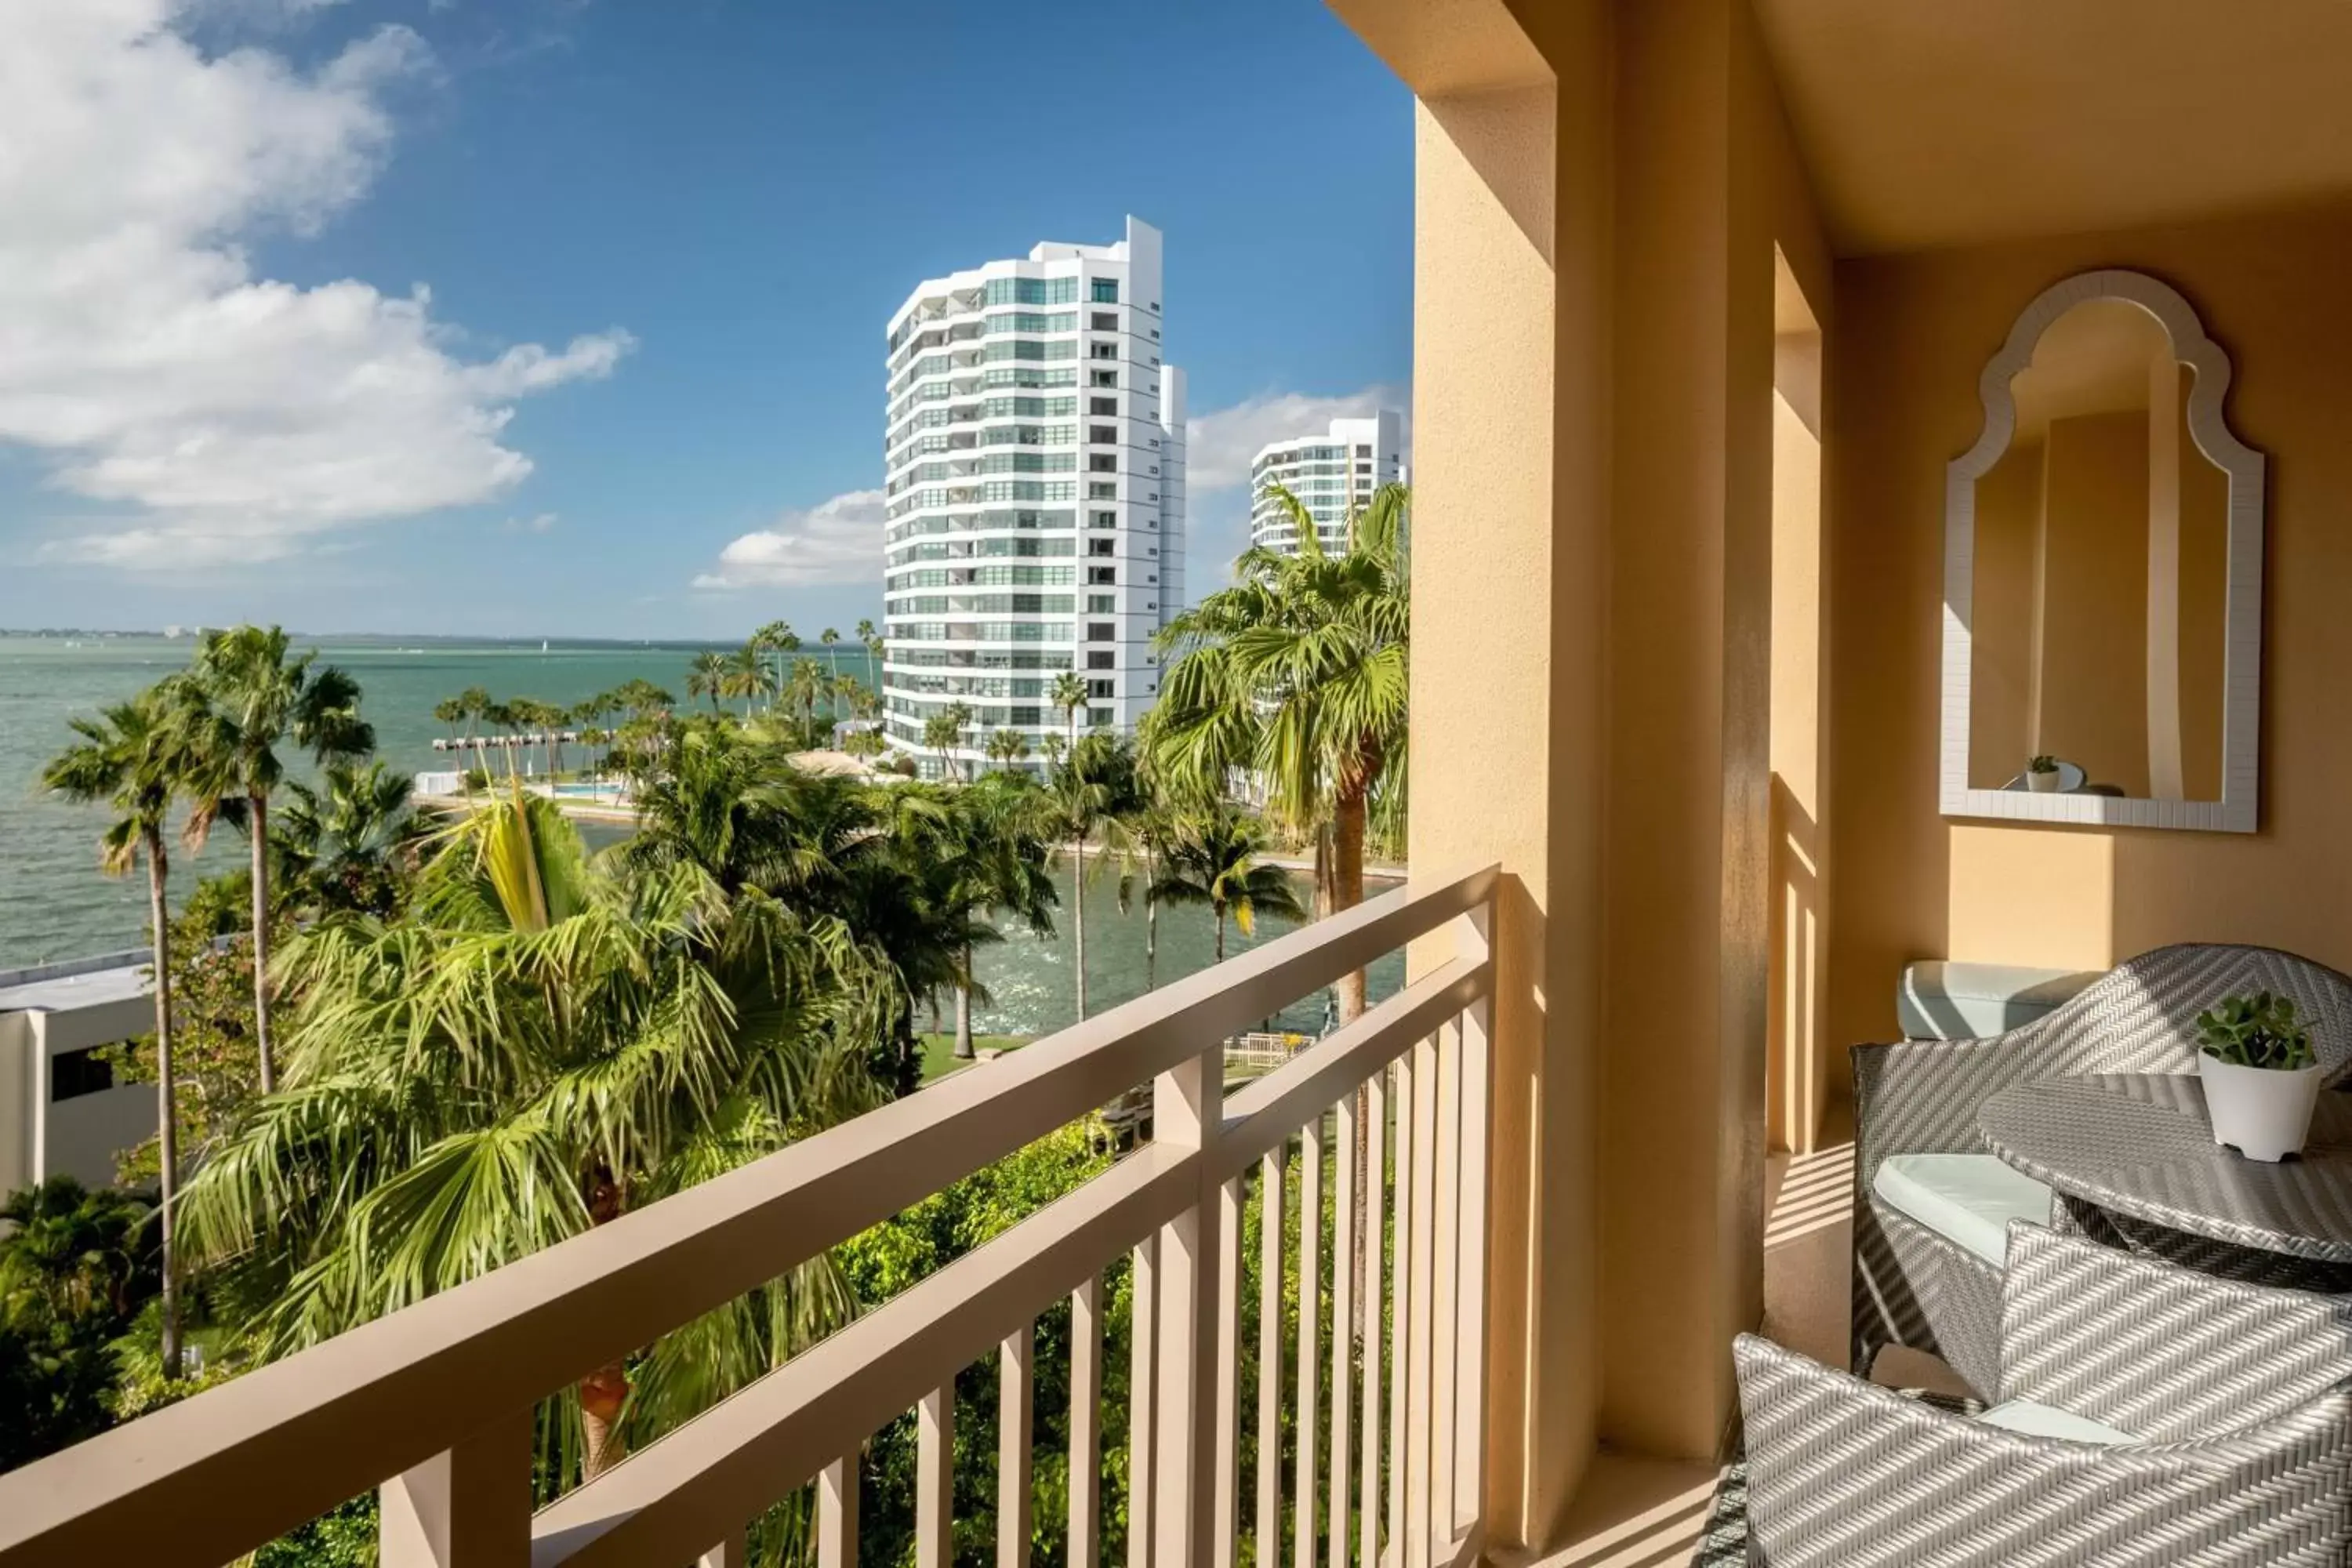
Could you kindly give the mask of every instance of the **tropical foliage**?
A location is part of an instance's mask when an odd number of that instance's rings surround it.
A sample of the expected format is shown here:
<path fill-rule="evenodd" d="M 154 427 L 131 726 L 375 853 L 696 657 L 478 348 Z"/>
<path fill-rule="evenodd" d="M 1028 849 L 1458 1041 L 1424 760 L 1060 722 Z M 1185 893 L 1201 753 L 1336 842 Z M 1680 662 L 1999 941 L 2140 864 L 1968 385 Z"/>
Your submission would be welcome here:
<path fill-rule="evenodd" d="M 184 780 L 194 768 L 184 728 L 175 719 L 186 701 L 175 679 L 104 711 L 100 718 L 72 721 L 78 742 L 49 763 L 41 775 L 45 787 L 71 800 L 105 805 L 110 817 L 100 837 L 100 868 L 108 876 L 121 876 L 142 859 L 147 867 L 157 1026 L 155 1054 L 159 1107 L 160 1362 L 165 1377 L 176 1376 L 180 1368 L 181 1328 L 174 1266 L 177 1171 L 170 975 L 172 954 L 166 898 L 169 866 L 164 839 L 168 816 Z"/>
<path fill-rule="evenodd" d="M 112 1424 L 116 1342 L 131 1331 L 140 1311 L 159 1291 L 158 1232 L 151 1207 L 114 1191 L 88 1192 L 71 1177 L 62 1175 L 11 1194 L 0 1206 L 0 1407 L 9 1414 L 0 1424 L 0 1470 L 91 1436 Z"/>
<path fill-rule="evenodd" d="M 1153 897 L 1167 903 L 1203 905 L 1213 912 L 1216 960 L 1223 962 L 1228 915 L 1244 935 L 1255 935 L 1256 917 L 1264 913 L 1304 921 L 1307 913 L 1297 899 L 1286 871 L 1261 859 L 1269 844 L 1265 829 L 1258 819 L 1222 805 L 1180 821 L 1170 835 L 1160 873 L 1150 888 Z"/>
<path fill-rule="evenodd" d="M 409 919 L 391 925 L 367 916 L 330 921 L 289 942 L 285 972 L 302 1000 L 289 1039 L 288 1079 L 191 1183 L 184 1203 L 193 1259 L 242 1303 L 264 1354 L 297 1349 L 591 1227 L 881 1102 L 887 1091 L 871 1075 L 866 1045 L 887 1008 L 887 966 L 832 919 L 808 919 L 753 885 L 730 889 L 688 858 L 638 876 L 616 876 L 591 859 L 552 803 L 520 793 L 466 819 L 421 873 Z M 639 1364 L 600 1367 L 576 1387 L 584 1470 L 594 1474 L 625 1450 L 624 1406 L 638 1433 L 675 1423 L 791 1352 L 849 1310 L 839 1279 L 821 1263 L 652 1346 Z"/>
<path fill-rule="evenodd" d="M 1144 745 L 1155 774 L 1171 791 L 1201 803 L 1221 798 L 1236 777 L 1255 779 L 1275 826 L 1313 840 L 1318 900 L 1325 913 L 1361 901 L 1368 816 L 1378 802 L 1391 812 L 1401 808 L 1408 705 L 1409 605 L 1408 492 L 1391 483 L 1349 520 L 1346 551 L 1328 552 L 1304 504 L 1279 486 L 1273 494 L 1297 524 L 1295 554 L 1254 545 L 1235 562 L 1235 584 L 1173 616 L 1157 641 L 1171 659 L 1158 704 L 1145 723 Z M 1350 1020 L 1364 1008 L 1363 977 L 1359 972 L 1339 986 L 1339 1016 Z"/>
<path fill-rule="evenodd" d="M 1049 692 L 1066 721 L 1035 769 L 1020 730 L 980 731 L 961 701 L 932 716 L 942 782 L 835 775 L 793 758 L 878 708 L 868 687 L 840 676 L 829 630 L 809 658 L 781 622 L 688 671 L 687 706 L 643 680 L 563 707 L 472 688 L 435 710 L 462 746 L 498 745 L 505 764 L 453 818 L 416 817 L 402 778 L 362 754 L 359 699 L 274 634 L 233 639 L 315 701 L 278 726 L 204 665 L 90 721 L 45 775 L 51 788 L 108 808 L 100 849 L 110 870 L 149 868 L 159 994 L 156 1037 L 109 1054 L 119 1079 L 158 1082 L 159 1137 L 124 1160 L 124 1183 L 161 1186 L 165 1211 L 106 1194 L 48 1198 L 57 1225 L 124 1236 L 135 1281 L 99 1328 L 73 1328 L 38 1364 L 55 1406 L 23 1457 L 295 1350 L 659 1200 L 917 1088 L 926 1068 L 915 1020 L 954 1005 L 953 1056 L 970 1057 L 982 987 L 975 957 L 1012 933 L 1056 930 L 1055 860 L 1069 870 L 1076 1014 L 1087 1011 L 1085 903 L 1103 866 L 1145 900 L 1149 985 L 1161 902 L 1204 907 L 1223 956 L 1227 926 L 1304 915 L 1260 818 L 1222 798 L 1229 777 L 1156 733 L 1146 750 L 1087 724 L 1087 684 L 1066 671 Z M 730 1304 L 592 1372 L 540 1411 L 541 1493 L 596 1472 L 1082 1182 L 1110 1158 L 1101 1127 L 1069 1127 Z M 1066 1308 L 1040 1318 L 1036 1552 L 1063 1548 L 1067 1324 Z M 525 787 L 525 769 L 558 772 L 570 742 L 582 765 L 621 774 L 637 817 L 631 837 L 592 855 L 555 802 Z M 894 1562 L 910 1547 L 914 1437 L 909 1421 L 876 1434 L 864 1456 L 866 1552 Z M 253 866 L 201 884 L 179 920 L 164 919 L 170 826 L 183 815 L 253 833 Z M 1104 1551 L 1123 1550 L 1125 1270 L 1109 1272 Z M 372 1507 L 364 1499 L 266 1550 L 262 1563 L 365 1562 Z M 992 1546 L 983 1466 L 958 1467 L 958 1557 L 978 1563 Z M 810 1549 L 805 1494 L 759 1521 L 754 1559 L 803 1562 Z M 996 1407 L 976 1384 L 958 1405 L 958 1449 L 992 1450 Z M 264 1011 L 274 1012 L 279 1049 L 262 1082 Z M 200 1375 L 179 1364 L 187 1333 L 205 1349 Z M 852 729 L 851 750 L 880 751 L 878 731 Z"/>

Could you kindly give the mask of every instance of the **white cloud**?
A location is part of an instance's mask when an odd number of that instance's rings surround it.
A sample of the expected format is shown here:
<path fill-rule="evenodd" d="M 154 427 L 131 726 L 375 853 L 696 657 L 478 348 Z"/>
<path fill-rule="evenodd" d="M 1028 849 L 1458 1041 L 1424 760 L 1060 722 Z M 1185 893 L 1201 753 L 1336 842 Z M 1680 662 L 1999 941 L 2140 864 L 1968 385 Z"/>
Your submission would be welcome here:
<path fill-rule="evenodd" d="M 1382 408 L 1408 409 L 1410 397 L 1402 386 L 1381 384 L 1343 395 L 1321 396 L 1300 393 L 1263 394 L 1226 408 L 1191 417 L 1187 426 L 1186 477 L 1189 490 L 1194 493 L 1248 485 L 1251 463 L 1258 450 L 1272 441 L 1322 430 L 1333 417 L 1364 417 Z"/>
<path fill-rule="evenodd" d="M 718 590 L 874 582 L 881 576 L 886 497 L 880 489 L 840 493 L 814 508 L 784 511 L 770 528 L 740 535 L 723 548 L 714 569 L 692 580 L 697 589 Z"/>
<path fill-rule="evenodd" d="M 481 363 L 458 358 L 422 286 L 394 296 L 351 279 L 308 289 L 256 276 L 244 244 L 276 228 L 308 236 L 364 195 L 394 137 L 386 93 L 432 69 L 430 50 L 406 27 L 383 26 L 310 72 L 262 47 L 205 54 L 173 28 L 213 0 L 46 0 L 0 5 L 0 439 L 44 453 L 54 486 L 104 505 L 112 519 L 42 546 L 45 557 L 158 568 L 285 556 L 339 529 L 494 499 L 531 471 L 530 459 L 501 441 L 515 400 L 569 382 L 607 376 L 632 341 L 619 331 L 583 335 L 559 350 L 520 344 Z"/>
<path fill-rule="evenodd" d="M 509 517 L 501 526 L 508 531 L 544 534 L 551 531 L 559 521 L 559 514 L 550 511 L 543 511 L 529 517 Z"/>

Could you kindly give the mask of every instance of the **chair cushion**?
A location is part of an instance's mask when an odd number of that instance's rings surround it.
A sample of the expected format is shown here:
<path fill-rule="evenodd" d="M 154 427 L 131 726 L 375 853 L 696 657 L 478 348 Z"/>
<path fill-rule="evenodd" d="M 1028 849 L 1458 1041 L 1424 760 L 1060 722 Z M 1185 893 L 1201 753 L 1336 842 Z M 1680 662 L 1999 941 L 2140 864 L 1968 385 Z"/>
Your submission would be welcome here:
<path fill-rule="evenodd" d="M 1873 1192 L 1881 1201 L 1999 1268 L 2005 1264 L 2007 1222 L 2020 1217 L 2045 1226 L 2052 1222 L 2053 1197 L 2051 1189 L 1990 1154 L 1918 1153 L 1891 1155 L 1882 1162 L 1872 1181 Z"/>
<path fill-rule="evenodd" d="M 1991 1407 L 1976 1417 L 1979 1421 L 2023 1434 L 2106 1446 L 2125 1446 L 2140 1441 L 2135 1436 L 2058 1408 L 2026 1400 L 2011 1400 Z"/>
<path fill-rule="evenodd" d="M 1904 970 L 1897 994 L 1898 1020 L 1906 1038 L 1982 1038 L 1999 1035 L 2037 1019 L 2056 1009 L 2100 976 L 2094 973 L 1944 961 L 1926 961 L 1909 964 Z"/>

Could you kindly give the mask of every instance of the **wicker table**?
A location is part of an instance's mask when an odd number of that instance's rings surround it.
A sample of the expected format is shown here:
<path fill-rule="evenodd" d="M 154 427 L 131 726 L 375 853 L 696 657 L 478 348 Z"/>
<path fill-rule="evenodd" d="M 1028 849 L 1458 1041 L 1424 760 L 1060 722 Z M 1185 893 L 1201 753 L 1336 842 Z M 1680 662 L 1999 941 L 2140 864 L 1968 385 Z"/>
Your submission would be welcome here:
<path fill-rule="evenodd" d="M 2339 1291 L 2352 1289 L 2352 1095 L 2323 1092 L 2303 1156 L 2276 1164 L 2248 1160 L 2212 1140 L 2200 1080 L 2192 1075 L 2108 1075 L 2038 1080 L 2005 1089 L 1982 1102 L 1978 1121 L 1988 1145 L 2002 1161 L 2050 1185 L 2059 1196 L 2057 1226 L 2235 1279 Z"/>

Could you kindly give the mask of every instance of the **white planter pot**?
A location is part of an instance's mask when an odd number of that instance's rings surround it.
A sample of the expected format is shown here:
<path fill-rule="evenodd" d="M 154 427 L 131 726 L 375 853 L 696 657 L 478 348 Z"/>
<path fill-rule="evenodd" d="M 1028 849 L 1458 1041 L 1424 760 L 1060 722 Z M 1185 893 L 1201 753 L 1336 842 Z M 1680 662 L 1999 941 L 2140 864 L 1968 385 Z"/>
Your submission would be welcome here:
<path fill-rule="evenodd" d="M 2197 1058 L 2216 1143 L 2233 1145 L 2248 1159 L 2274 1163 L 2303 1150 L 2321 1084 L 2322 1068 L 2318 1065 L 2296 1070 L 2264 1069 L 2226 1063 L 2201 1053 Z"/>
<path fill-rule="evenodd" d="M 2063 775 L 2056 771 L 2044 773 L 2029 772 L 2027 775 L 2028 789 L 2032 793 L 2060 793 Z"/>

